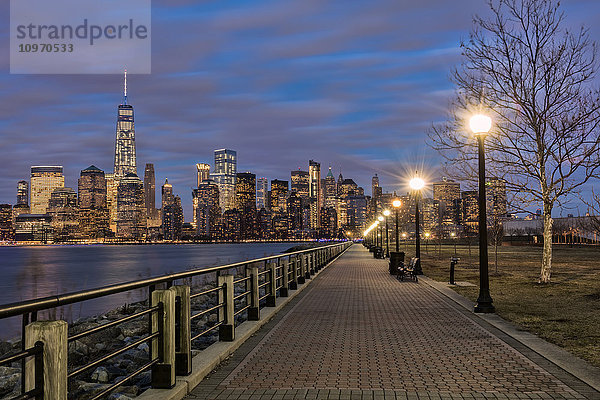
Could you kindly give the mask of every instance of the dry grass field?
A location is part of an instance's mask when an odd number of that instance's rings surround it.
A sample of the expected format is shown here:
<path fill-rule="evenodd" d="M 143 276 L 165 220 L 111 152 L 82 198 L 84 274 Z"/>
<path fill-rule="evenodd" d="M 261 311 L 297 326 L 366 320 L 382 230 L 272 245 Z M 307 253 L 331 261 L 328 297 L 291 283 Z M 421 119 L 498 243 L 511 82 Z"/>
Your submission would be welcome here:
<path fill-rule="evenodd" d="M 541 261 L 541 247 L 518 247 L 505 246 L 498 249 L 498 262 L 497 273 L 494 264 L 494 247 L 489 248 L 490 282 L 490 291 L 498 314 L 520 327 L 564 348 L 594 365 L 600 367 L 600 247 L 567 247 L 563 245 L 554 247 L 552 283 L 541 285 L 537 283 Z M 457 292 L 475 302 L 478 294 L 478 250 L 476 246 L 471 246 L 471 257 L 466 245 L 456 247 L 457 256 L 462 258 L 456 269 L 455 280 L 473 282 L 477 287 L 453 287 Z M 422 245 L 422 265 L 424 274 L 436 280 L 449 282 L 450 257 L 454 255 L 454 246 L 442 246 L 441 255 L 438 247 L 431 243 Z M 414 256 L 414 245 L 409 245 L 399 250 L 407 250 L 407 256 Z"/>

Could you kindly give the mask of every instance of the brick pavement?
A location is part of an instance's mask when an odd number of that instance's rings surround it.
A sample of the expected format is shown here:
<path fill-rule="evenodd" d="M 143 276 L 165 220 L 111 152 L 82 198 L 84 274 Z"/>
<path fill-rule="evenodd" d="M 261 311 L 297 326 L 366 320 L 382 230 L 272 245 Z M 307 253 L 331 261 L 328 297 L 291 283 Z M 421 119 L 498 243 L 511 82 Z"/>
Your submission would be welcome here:
<path fill-rule="evenodd" d="M 187 398 L 194 399 L 282 400 L 287 399 L 564 399 L 600 399 L 600 394 L 519 343 L 465 311 L 424 283 L 399 282 L 388 274 L 386 261 L 376 260 L 361 246 L 355 245 L 318 276 L 309 288 L 292 301 L 229 359 L 203 381 Z"/>

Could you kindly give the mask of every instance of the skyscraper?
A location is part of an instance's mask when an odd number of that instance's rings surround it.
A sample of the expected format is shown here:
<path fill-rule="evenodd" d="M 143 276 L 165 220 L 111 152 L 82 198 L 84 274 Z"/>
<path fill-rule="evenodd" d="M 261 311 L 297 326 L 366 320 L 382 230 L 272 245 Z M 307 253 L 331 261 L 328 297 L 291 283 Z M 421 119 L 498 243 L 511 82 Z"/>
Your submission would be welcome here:
<path fill-rule="evenodd" d="M 163 235 L 165 240 L 178 240 L 181 238 L 183 225 L 183 211 L 180 197 L 171 195 L 172 199 L 162 208 L 162 223 Z"/>
<path fill-rule="evenodd" d="M 270 208 L 273 213 L 287 213 L 288 182 L 281 180 L 275 179 L 271 181 L 271 194 L 270 198 L 271 202 Z"/>
<path fill-rule="evenodd" d="M 152 220 L 157 218 L 156 199 L 155 200 L 156 195 L 155 174 L 154 165 L 151 163 L 147 163 L 145 166 L 144 181 L 144 193 L 146 214 L 146 218 Z"/>
<path fill-rule="evenodd" d="M 321 186 L 320 163 L 316 162 L 312 160 L 309 160 L 309 197 L 311 200 L 310 207 L 311 205 L 311 228 L 316 229 L 320 228 L 320 219 L 321 215 L 320 211 L 322 207 L 320 194 L 321 192 Z"/>
<path fill-rule="evenodd" d="M 135 137 L 134 118 L 134 111 L 132 105 L 127 104 L 127 73 L 125 70 L 124 91 L 123 103 L 118 106 L 118 111 L 116 131 L 115 153 L 114 164 L 114 171 L 115 177 L 123 177 L 130 173 L 137 174 Z"/>
<path fill-rule="evenodd" d="M 296 170 L 291 172 L 291 190 L 296 192 L 297 195 L 302 199 L 307 200 L 309 197 L 309 184 L 310 186 L 309 171 Z"/>
<path fill-rule="evenodd" d="M 442 225 L 457 225 L 459 221 L 460 209 L 460 199 L 461 195 L 460 188 L 460 183 L 448 179 L 444 177 L 441 181 L 433 183 L 433 200 L 439 200 L 440 204 L 440 212 Z"/>
<path fill-rule="evenodd" d="M 201 183 L 209 179 L 210 165 L 208 164 L 202 163 L 198 163 L 196 164 L 197 174 L 197 187 L 199 187 Z"/>
<path fill-rule="evenodd" d="M 240 231 L 242 239 L 248 239 L 255 238 L 256 234 L 256 175 L 249 172 L 236 173 L 235 207 L 240 213 Z"/>
<path fill-rule="evenodd" d="M 227 149 L 214 150 L 215 162 L 214 171 L 211 178 L 216 182 L 219 187 L 220 197 L 220 203 L 223 210 L 233 209 L 235 206 L 235 179 L 237 171 L 237 155 L 236 151 Z"/>
<path fill-rule="evenodd" d="M 75 238 L 78 233 L 78 225 L 79 227 L 77 204 L 77 194 L 72 188 L 62 187 L 54 190 L 51 194 L 49 201 L 47 213 L 52 216 L 52 220 L 51 225 L 54 231 L 55 240 L 62 241 L 71 240 Z"/>
<path fill-rule="evenodd" d="M 266 177 L 262 177 L 257 179 L 256 192 L 256 206 L 258 210 L 263 208 L 268 209 L 268 181 Z"/>
<path fill-rule="evenodd" d="M 486 185 L 486 200 L 488 217 L 504 219 L 507 214 L 507 204 L 506 181 L 501 178 L 492 177 L 487 180 Z"/>
<path fill-rule="evenodd" d="M 144 198 L 143 183 L 135 173 L 129 173 L 119 181 L 117 193 L 117 237 L 137 240 L 142 239 L 145 233 L 146 223 L 144 203 Z"/>
<path fill-rule="evenodd" d="M 31 203 L 31 214 L 44 214 L 47 212 L 48 204 L 51 194 L 55 189 L 64 187 L 64 183 L 63 166 L 31 166 Z"/>
<path fill-rule="evenodd" d="M 174 200 L 173 192 L 173 188 L 171 184 L 169 184 L 168 179 L 167 177 L 161 189 L 161 207 L 164 208 L 165 206 L 173 204 Z"/>
<path fill-rule="evenodd" d="M 12 240 L 14 238 L 13 221 L 13 207 L 9 204 L 0 204 L 0 241 Z"/>
<path fill-rule="evenodd" d="M 337 192 L 336 181 L 330 166 L 326 177 L 324 186 L 325 198 L 324 207 L 327 208 L 331 207 L 332 208 L 337 208 Z"/>
<path fill-rule="evenodd" d="M 19 206 L 28 206 L 29 204 L 29 185 L 27 181 L 23 180 L 18 182 L 17 193 L 17 203 L 15 203 Z"/>
<path fill-rule="evenodd" d="M 78 212 L 79 230 L 80 236 L 85 239 L 92 239 L 100 237 L 104 237 L 109 227 L 109 211 L 107 205 L 107 183 L 104 172 L 93 165 L 81 171 L 78 183 L 78 200 L 79 208 Z"/>
<path fill-rule="evenodd" d="M 219 205 L 219 189 L 215 182 L 211 180 L 204 180 L 193 192 L 194 204 L 196 205 L 195 210 L 196 232 L 198 236 L 210 239 L 216 239 L 220 237 L 221 221 L 221 209 Z"/>

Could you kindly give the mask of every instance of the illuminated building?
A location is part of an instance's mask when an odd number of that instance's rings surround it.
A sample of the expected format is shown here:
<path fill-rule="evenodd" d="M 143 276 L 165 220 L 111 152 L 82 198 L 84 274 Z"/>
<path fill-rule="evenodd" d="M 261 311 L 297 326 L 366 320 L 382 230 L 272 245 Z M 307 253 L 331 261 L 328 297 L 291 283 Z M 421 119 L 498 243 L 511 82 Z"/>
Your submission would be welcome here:
<path fill-rule="evenodd" d="M 214 150 L 215 164 L 214 171 L 211 177 L 216 182 L 219 187 L 221 208 L 225 210 L 233 209 L 235 206 L 235 179 L 237 171 L 237 155 L 236 151 L 227 149 Z"/>
<path fill-rule="evenodd" d="M 264 208 L 257 211 L 257 222 L 258 228 L 259 238 L 265 240 L 271 239 L 273 237 L 272 220 L 272 216 L 270 211 Z"/>
<path fill-rule="evenodd" d="M 204 180 L 193 192 L 194 204 L 196 204 L 195 212 L 196 228 L 196 234 L 203 238 L 214 240 L 220 238 L 221 224 L 221 209 L 219 205 L 219 189 L 217 184 L 211 180 Z"/>
<path fill-rule="evenodd" d="M 15 241 L 36 241 L 44 243 L 49 242 L 53 240 L 53 235 L 51 225 L 52 217 L 47 214 L 22 214 L 17 217 L 15 223 Z"/>
<path fill-rule="evenodd" d="M 327 175 L 325 179 L 324 190 L 324 196 L 325 198 L 324 203 L 324 207 L 327 208 L 331 207 L 335 209 L 337 208 L 337 187 L 336 182 L 330 166 Z"/>
<path fill-rule="evenodd" d="M 155 225 L 158 218 L 158 211 L 156 207 L 156 193 L 155 174 L 154 165 L 151 163 L 147 163 L 145 166 L 144 179 L 144 197 L 145 201 L 146 217 L 149 221 L 149 225 Z"/>
<path fill-rule="evenodd" d="M 116 130 L 115 152 L 114 163 L 114 174 L 117 180 L 129 174 L 137 174 L 136 157 L 135 132 L 134 123 L 134 111 L 132 105 L 127 104 L 127 73 L 125 70 L 124 91 L 123 103 L 118 106 L 118 112 Z"/>
<path fill-rule="evenodd" d="M 376 173 L 375 175 L 372 179 L 372 191 L 371 200 L 373 204 L 373 209 L 374 213 L 378 213 L 382 208 L 380 198 L 382 194 L 382 189 L 379 184 L 379 178 Z"/>
<path fill-rule="evenodd" d="M 54 241 L 62 241 L 71 240 L 75 238 L 78 232 L 79 226 L 77 204 L 77 193 L 71 188 L 64 187 L 58 188 L 53 191 L 49 200 L 48 213 L 52 218 L 51 226 L 54 232 Z"/>
<path fill-rule="evenodd" d="M 269 208 L 268 197 L 268 181 L 266 177 L 262 177 L 257 179 L 256 192 L 256 208 L 259 210 L 263 208 L 267 209 Z"/>
<path fill-rule="evenodd" d="M 47 212 L 48 204 L 51 194 L 55 189 L 63 187 L 65 183 L 62 166 L 31 166 L 31 191 L 30 195 L 31 197 L 30 206 L 32 214 L 44 214 Z"/>
<path fill-rule="evenodd" d="M 240 240 L 240 212 L 235 209 L 232 209 L 224 211 L 222 219 L 223 223 L 223 235 L 224 239 L 232 241 L 236 241 Z"/>
<path fill-rule="evenodd" d="M 198 163 L 196 164 L 197 174 L 197 187 L 199 187 L 201 183 L 209 179 L 210 175 L 210 165 L 208 164 L 202 163 Z"/>
<path fill-rule="evenodd" d="M 347 215 L 346 218 L 346 224 L 343 229 L 348 229 L 357 231 L 361 231 L 366 228 L 367 218 L 367 198 L 363 195 L 351 195 L 345 198 Z"/>
<path fill-rule="evenodd" d="M 441 223 L 446 226 L 459 224 L 461 191 L 460 190 L 460 183 L 444 178 L 443 177 L 442 181 L 433 183 L 433 199 L 440 201 L 440 211 Z"/>
<path fill-rule="evenodd" d="M 334 207 L 324 207 L 321 211 L 321 218 L 322 224 L 320 237 L 329 238 L 333 238 L 337 237 L 338 228 L 337 227 L 337 213 Z"/>
<path fill-rule="evenodd" d="M 146 224 L 143 183 L 135 173 L 126 174 L 119 182 L 117 192 L 117 223 L 116 236 L 123 239 L 139 240 L 143 238 L 145 234 Z"/>
<path fill-rule="evenodd" d="M 80 237 L 86 239 L 91 239 L 105 236 L 109 228 L 109 210 L 107 206 L 107 183 L 104 172 L 93 165 L 81 171 L 78 183 L 78 202 L 79 208 L 78 212 L 79 230 Z"/>
<path fill-rule="evenodd" d="M 13 214 L 12 205 L 8 204 L 0 204 L 0 241 L 6 241 L 14 239 L 13 222 Z"/>
<path fill-rule="evenodd" d="M 163 239 L 172 241 L 181 239 L 184 220 L 180 196 L 173 196 L 171 193 L 171 198 L 166 200 L 166 205 L 163 206 L 162 211 L 162 223 Z"/>
<path fill-rule="evenodd" d="M 338 207 L 337 211 L 338 219 L 338 226 L 342 228 L 350 227 L 350 223 L 348 215 L 348 199 L 350 196 L 359 195 L 358 185 L 351 179 L 343 179 L 342 175 L 340 174 L 338 181 L 337 189 L 338 193 Z"/>
<path fill-rule="evenodd" d="M 163 208 L 168 205 L 171 205 L 174 201 L 173 189 L 172 185 L 168 183 L 168 178 L 166 178 L 164 183 L 161 189 L 161 207 Z"/>
<path fill-rule="evenodd" d="M 478 191 L 464 191 L 461 193 L 462 217 L 462 223 L 465 234 L 470 235 L 468 236 L 476 235 L 478 231 L 478 220 L 479 216 L 478 197 Z"/>
<path fill-rule="evenodd" d="M 311 228 L 316 229 L 320 228 L 320 210 L 322 206 L 321 199 L 321 186 L 320 163 L 316 162 L 312 160 L 309 160 L 309 198 L 313 199 L 310 204 L 311 206 Z"/>
<path fill-rule="evenodd" d="M 235 207 L 240 213 L 240 234 L 242 239 L 251 239 L 255 238 L 256 234 L 256 175 L 248 172 L 236 173 Z"/>
<path fill-rule="evenodd" d="M 293 236 L 300 237 L 301 235 L 300 231 L 303 229 L 303 220 L 302 216 L 303 210 L 303 199 L 298 196 L 296 192 L 292 190 L 287 200 L 287 210 L 289 225 L 289 230 L 293 232 Z"/>
<path fill-rule="evenodd" d="M 29 206 L 29 185 L 27 181 L 23 180 L 18 182 L 17 191 L 17 201 L 16 205 L 21 206 Z"/>
<path fill-rule="evenodd" d="M 489 178 L 486 184 L 486 200 L 488 216 L 503 219 L 507 217 L 507 204 L 506 181 L 500 178 Z"/>
<path fill-rule="evenodd" d="M 291 190 L 296 192 L 297 196 L 303 199 L 309 199 L 309 171 L 296 170 L 298 171 L 291 171 Z"/>
<path fill-rule="evenodd" d="M 288 181 L 281 180 L 275 179 L 271 181 L 270 202 L 271 200 L 270 208 L 273 213 L 287 213 Z"/>

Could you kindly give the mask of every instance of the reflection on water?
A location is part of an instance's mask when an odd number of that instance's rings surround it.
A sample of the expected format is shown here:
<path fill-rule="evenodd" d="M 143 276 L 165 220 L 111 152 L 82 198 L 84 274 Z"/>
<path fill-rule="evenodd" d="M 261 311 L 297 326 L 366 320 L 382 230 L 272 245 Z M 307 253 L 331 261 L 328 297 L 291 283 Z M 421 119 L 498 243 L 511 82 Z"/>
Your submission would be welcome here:
<path fill-rule="evenodd" d="M 80 290 L 93 288 L 197 268 L 201 268 L 232 263 L 276 254 L 293 246 L 293 243 L 257 244 L 235 244 L 127 245 L 39 246 L 27 247 L 0 247 L 0 304 L 4 304 Z M 146 288 L 63 307 L 59 309 L 40 314 L 40 319 L 55 318 L 71 320 L 104 312 L 123 304 L 145 299 Z M 14 336 L 18 332 L 19 322 L 15 317 L 8 320 L 0 320 L 0 337 Z"/>

